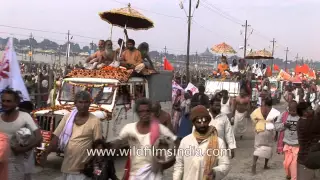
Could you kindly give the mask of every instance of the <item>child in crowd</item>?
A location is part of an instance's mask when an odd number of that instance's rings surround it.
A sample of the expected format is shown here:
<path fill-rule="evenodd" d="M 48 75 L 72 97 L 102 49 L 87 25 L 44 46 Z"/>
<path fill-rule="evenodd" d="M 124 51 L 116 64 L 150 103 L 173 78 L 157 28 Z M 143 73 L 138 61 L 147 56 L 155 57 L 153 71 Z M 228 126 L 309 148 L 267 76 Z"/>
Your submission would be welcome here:
<path fill-rule="evenodd" d="M 92 180 L 104 180 L 109 179 L 114 180 L 118 180 L 115 169 L 114 164 L 112 157 L 102 156 L 95 154 L 86 165 L 84 171 L 83 169 L 83 174 L 84 174 L 88 177 L 92 178 Z M 108 148 L 104 140 L 100 139 L 97 140 L 93 142 L 92 149 L 93 151 L 98 150 L 104 150 Z"/>
<path fill-rule="evenodd" d="M 287 179 L 296 180 L 297 178 L 297 159 L 299 150 L 299 146 L 297 130 L 297 125 L 300 118 L 297 114 L 297 102 L 293 100 L 289 102 L 289 106 L 288 110 L 287 110 L 280 115 L 275 123 L 276 130 L 281 133 L 280 134 L 277 146 L 277 153 L 280 154 L 284 153 L 284 161 L 283 163 L 284 167 L 287 177 Z"/>

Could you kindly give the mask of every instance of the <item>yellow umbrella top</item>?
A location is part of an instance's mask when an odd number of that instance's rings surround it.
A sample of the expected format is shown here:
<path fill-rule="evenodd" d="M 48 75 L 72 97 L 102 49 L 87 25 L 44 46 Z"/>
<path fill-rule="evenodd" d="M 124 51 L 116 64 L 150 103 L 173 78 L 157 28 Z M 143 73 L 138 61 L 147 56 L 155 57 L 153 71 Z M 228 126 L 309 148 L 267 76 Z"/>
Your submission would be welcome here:
<path fill-rule="evenodd" d="M 216 53 L 225 54 L 235 54 L 236 52 L 232 47 L 224 42 L 220 44 L 218 44 L 216 45 L 211 48 L 212 51 Z"/>
<path fill-rule="evenodd" d="M 154 23 L 149 19 L 136 10 L 132 9 L 130 4 L 128 4 L 128 7 L 122 8 L 113 9 L 109 11 L 104 12 L 100 12 L 99 15 L 102 20 L 106 21 L 111 24 L 117 26 L 124 28 L 125 27 L 129 29 L 138 30 L 144 30 L 149 29 L 154 27 Z"/>
<path fill-rule="evenodd" d="M 254 51 L 249 53 L 246 57 L 246 59 L 273 59 L 272 53 L 264 49 L 262 50 Z"/>

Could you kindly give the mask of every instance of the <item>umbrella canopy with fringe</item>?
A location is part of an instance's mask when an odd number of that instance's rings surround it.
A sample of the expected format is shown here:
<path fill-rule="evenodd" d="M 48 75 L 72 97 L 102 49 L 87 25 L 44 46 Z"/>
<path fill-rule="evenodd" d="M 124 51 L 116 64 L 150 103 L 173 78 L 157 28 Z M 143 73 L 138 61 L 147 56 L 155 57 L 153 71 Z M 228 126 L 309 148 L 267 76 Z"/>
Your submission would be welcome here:
<path fill-rule="evenodd" d="M 250 52 L 245 58 L 248 59 L 273 59 L 272 54 L 272 53 L 264 49 L 263 50 L 255 51 Z"/>
<path fill-rule="evenodd" d="M 126 28 L 134 30 L 146 30 L 154 27 L 154 23 L 149 19 L 137 11 L 133 9 L 132 9 L 130 4 L 128 4 L 128 7 L 116 9 L 113 9 L 109 11 L 104 12 L 100 12 L 99 15 L 102 20 L 106 21 L 111 24 L 122 28 Z"/>
<path fill-rule="evenodd" d="M 235 54 L 236 52 L 232 47 L 224 42 L 220 44 L 218 44 L 216 45 L 211 48 L 212 51 L 216 53 L 223 54 Z"/>

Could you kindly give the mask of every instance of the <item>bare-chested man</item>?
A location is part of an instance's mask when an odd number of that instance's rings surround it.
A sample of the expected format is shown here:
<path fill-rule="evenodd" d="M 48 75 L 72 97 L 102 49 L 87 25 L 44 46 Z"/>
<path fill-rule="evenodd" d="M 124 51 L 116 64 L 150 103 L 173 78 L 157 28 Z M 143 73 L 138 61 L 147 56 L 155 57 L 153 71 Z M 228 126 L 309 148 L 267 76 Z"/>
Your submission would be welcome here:
<path fill-rule="evenodd" d="M 240 136 L 240 138 L 241 140 L 243 136 L 246 131 L 247 122 L 248 116 L 247 118 L 248 111 L 250 108 L 250 97 L 249 97 L 245 87 L 244 87 L 240 89 L 240 93 L 239 96 L 236 97 L 233 104 L 233 108 L 234 126 L 234 134 Z"/>
<path fill-rule="evenodd" d="M 124 52 L 123 51 L 120 59 L 122 66 L 123 66 L 129 69 L 136 69 L 137 67 L 138 66 L 140 70 L 144 68 L 143 65 L 141 68 L 141 66 L 143 63 L 141 52 L 135 48 L 135 41 L 132 39 L 128 39 L 126 43 L 126 49 Z"/>
<path fill-rule="evenodd" d="M 155 102 L 156 103 L 153 103 L 152 109 L 153 113 L 153 116 L 158 119 L 160 123 L 167 127 L 167 128 L 173 132 L 173 127 L 171 122 L 171 118 L 170 114 L 161 109 L 161 106 L 160 102 Z"/>
<path fill-rule="evenodd" d="M 87 59 L 84 65 L 85 68 L 89 69 L 93 69 L 97 68 L 98 65 L 105 61 L 107 55 L 106 54 L 105 48 L 106 46 L 106 42 L 104 40 L 100 40 L 98 44 L 99 50 L 89 57 Z"/>
<path fill-rule="evenodd" d="M 100 62 L 102 63 L 98 65 L 98 68 L 102 68 L 101 67 L 110 65 L 113 61 L 115 57 L 115 51 L 113 49 L 113 44 L 111 40 L 106 40 L 105 43 L 105 47 L 106 59 L 105 57 L 104 62 Z"/>

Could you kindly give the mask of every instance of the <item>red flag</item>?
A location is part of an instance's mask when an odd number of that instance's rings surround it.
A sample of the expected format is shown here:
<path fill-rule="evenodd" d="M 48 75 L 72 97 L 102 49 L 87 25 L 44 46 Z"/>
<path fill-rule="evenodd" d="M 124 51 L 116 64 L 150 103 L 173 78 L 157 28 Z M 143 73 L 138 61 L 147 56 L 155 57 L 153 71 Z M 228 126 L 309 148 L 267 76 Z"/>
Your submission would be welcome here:
<path fill-rule="evenodd" d="M 276 71 L 280 71 L 280 69 L 278 65 L 274 64 L 274 70 Z"/>
<path fill-rule="evenodd" d="M 266 71 L 266 75 L 267 77 L 271 77 L 272 76 L 272 72 L 270 66 L 268 66 Z"/>
<path fill-rule="evenodd" d="M 163 67 L 164 65 L 164 70 L 167 70 L 172 71 L 175 69 L 173 67 L 167 59 L 165 56 L 164 60 L 164 64 Z"/>

